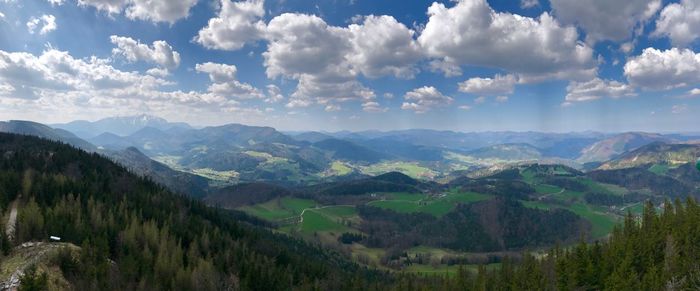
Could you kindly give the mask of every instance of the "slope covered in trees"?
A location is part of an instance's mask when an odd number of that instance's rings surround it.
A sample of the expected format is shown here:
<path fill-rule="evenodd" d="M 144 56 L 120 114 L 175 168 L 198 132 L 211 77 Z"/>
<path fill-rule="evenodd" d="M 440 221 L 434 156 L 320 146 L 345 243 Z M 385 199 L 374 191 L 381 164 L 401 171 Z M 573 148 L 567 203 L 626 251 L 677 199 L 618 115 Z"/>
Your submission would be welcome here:
<path fill-rule="evenodd" d="M 60 235 L 64 242 L 79 246 L 60 253 L 53 262 L 74 289 L 197 290 L 229 289 L 262 290 L 563 290 L 697 290 L 700 286 L 700 205 L 690 198 L 684 202 L 666 203 L 660 211 L 648 203 L 641 217 L 628 216 L 606 241 L 550 250 L 546 255 L 536 257 L 526 253 L 516 262 L 505 259 L 498 269 L 479 268 L 475 273 L 462 269 L 452 276 L 423 276 L 397 273 L 387 274 L 365 270 L 336 254 L 283 235 L 277 235 L 235 219 L 231 213 L 206 207 L 200 203 L 174 194 L 149 181 L 131 174 L 107 159 L 62 144 L 25 136 L 0 134 L 0 208 L 6 213 L 12 201 L 20 201 L 18 223 L 13 242 L 0 234 L 1 258 L 14 251 L 9 248 L 27 241 L 45 241 L 49 235 Z M 26 286 L 41 286 L 47 282 L 39 271 L 29 270 L 21 283 Z M 4 224 L 0 233 L 5 234 Z"/>
<path fill-rule="evenodd" d="M 160 186 L 132 174 L 103 157 L 78 150 L 70 146 L 27 136 L 0 134 L 0 208 L 7 209 L 11 201 L 18 199 L 20 203 L 17 231 L 12 246 L 29 241 L 46 241 L 50 235 L 60 236 L 64 241 L 81 247 L 78 255 L 60 255 L 57 264 L 66 278 L 76 290 L 110 289 L 167 290 L 204 290 L 231 289 L 288 290 L 297 287 L 307 288 L 313 286 L 323 289 L 337 289 L 344 286 L 351 274 L 360 274 L 360 269 L 337 255 L 309 245 L 299 240 L 276 234 L 238 222 L 227 212 L 206 207 L 201 203 L 173 194 Z M 8 242 L 3 236 L 2 246 L 8 254 Z"/>

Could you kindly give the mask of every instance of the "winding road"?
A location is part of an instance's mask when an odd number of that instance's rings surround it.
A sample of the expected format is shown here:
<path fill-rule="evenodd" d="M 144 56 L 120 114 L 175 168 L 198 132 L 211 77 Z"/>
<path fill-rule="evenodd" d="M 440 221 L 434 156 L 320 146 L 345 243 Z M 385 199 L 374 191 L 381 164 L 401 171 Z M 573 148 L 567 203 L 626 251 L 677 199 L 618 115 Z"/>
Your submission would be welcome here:
<path fill-rule="evenodd" d="M 549 193 L 542 196 L 538 197 L 538 201 L 539 199 L 540 201 L 548 197 L 549 196 L 553 195 L 560 194 L 564 193 L 566 190 L 567 189 L 563 188 L 558 192 L 554 193 Z"/>
<path fill-rule="evenodd" d="M 304 213 L 308 210 L 317 210 L 332 207 L 343 207 L 341 206 L 350 207 L 354 207 L 354 205 L 328 205 L 326 206 L 310 208 L 304 208 L 299 216 L 300 217 L 299 224 L 303 223 L 304 215 Z"/>

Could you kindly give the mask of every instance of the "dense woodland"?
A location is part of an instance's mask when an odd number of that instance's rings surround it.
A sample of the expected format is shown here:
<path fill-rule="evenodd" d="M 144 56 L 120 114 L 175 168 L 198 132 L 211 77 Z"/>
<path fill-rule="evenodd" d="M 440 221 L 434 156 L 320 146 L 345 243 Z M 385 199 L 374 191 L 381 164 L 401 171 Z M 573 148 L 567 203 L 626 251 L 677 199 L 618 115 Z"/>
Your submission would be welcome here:
<path fill-rule="evenodd" d="M 516 250 L 526 247 L 539 247 L 560 243 L 575 242 L 581 234 L 590 231 L 590 225 L 570 211 L 559 209 L 548 211 L 526 208 L 520 202 L 506 198 L 499 198 L 468 205 L 460 205 L 453 211 L 439 218 L 423 213 L 404 214 L 369 206 L 359 206 L 358 211 L 363 220 L 360 229 L 369 236 L 362 241 L 371 247 L 390 248 L 401 250 L 420 245 L 424 245 L 470 252 L 482 252 Z"/>
<path fill-rule="evenodd" d="M 1 257 L 12 253 L 12 247 L 27 241 L 46 241 L 49 235 L 60 235 L 64 241 L 78 246 L 77 251 L 65 250 L 56 258 L 56 264 L 75 290 L 115 289 L 156 290 L 291 290 L 599 290 L 696 290 L 700 288 L 700 205 L 692 199 L 665 204 L 660 212 L 648 203 L 640 219 L 628 215 L 623 226 L 617 227 L 607 241 L 552 248 L 546 255 L 535 258 L 525 252 L 518 264 L 505 259 L 498 270 L 480 269 L 475 274 L 462 269 L 454 276 L 426 276 L 371 271 L 350 262 L 340 255 L 284 235 L 278 235 L 241 221 L 240 215 L 207 207 L 201 203 L 172 193 L 147 180 L 133 175 L 105 158 L 77 150 L 69 146 L 25 136 L 0 134 L 0 207 L 4 213 L 16 198 L 21 204 L 16 239 L 11 243 L 4 235 L 4 228 L 0 229 Z M 21 287 L 40 290 L 48 284 L 42 274 L 27 271 Z M 468 207 L 456 212 L 466 215 Z"/>
<path fill-rule="evenodd" d="M 11 201 L 19 197 L 21 203 L 14 245 L 29 241 L 46 241 L 49 235 L 57 235 L 81 248 L 78 256 L 62 255 L 59 264 L 64 275 L 77 290 L 113 289 L 162 290 L 206 290 L 229 289 L 286 290 L 294 286 L 307 288 L 338 289 L 350 273 L 372 278 L 372 273 L 366 273 L 355 265 L 335 254 L 287 236 L 273 234 L 269 231 L 237 222 L 232 214 L 205 206 L 201 203 L 169 192 L 160 186 L 131 174 L 107 159 L 75 149 L 69 146 L 25 136 L 0 134 L 0 208 L 7 209 Z M 2 247 L 5 254 L 9 253 L 10 243 L 3 236 Z"/>

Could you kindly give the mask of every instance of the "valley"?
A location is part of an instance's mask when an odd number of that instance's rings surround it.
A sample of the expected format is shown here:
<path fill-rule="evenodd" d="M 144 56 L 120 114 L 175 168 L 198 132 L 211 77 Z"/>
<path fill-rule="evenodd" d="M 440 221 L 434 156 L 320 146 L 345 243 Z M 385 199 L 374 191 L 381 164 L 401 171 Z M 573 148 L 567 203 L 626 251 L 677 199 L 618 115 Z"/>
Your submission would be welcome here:
<path fill-rule="evenodd" d="M 581 242 L 605 241 L 629 216 L 641 217 L 647 202 L 660 211 L 670 201 L 700 194 L 700 174 L 693 163 L 700 152 L 700 146 L 676 138 L 638 133 L 625 133 L 620 135 L 580 134 L 459 133 L 422 131 L 355 133 L 350 137 L 343 133 L 312 133 L 288 135 L 271 128 L 236 125 L 199 128 L 160 121 L 157 128 L 146 125 L 106 135 L 93 132 L 89 143 L 70 133 L 39 124 L 10 122 L 2 127 L 5 131 L 33 135 L 64 142 L 79 148 L 108 157 L 139 175 L 152 179 L 174 191 L 200 200 L 210 206 L 230 211 L 245 221 L 287 237 L 322 246 L 363 267 L 379 271 L 445 275 L 452 276 L 463 271 L 498 270 L 505 260 L 521 261 L 528 256 L 542 257 L 554 246 L 570 248 Z M 445 146 L 447 142 L 457 139 L 479 141 Z"/>

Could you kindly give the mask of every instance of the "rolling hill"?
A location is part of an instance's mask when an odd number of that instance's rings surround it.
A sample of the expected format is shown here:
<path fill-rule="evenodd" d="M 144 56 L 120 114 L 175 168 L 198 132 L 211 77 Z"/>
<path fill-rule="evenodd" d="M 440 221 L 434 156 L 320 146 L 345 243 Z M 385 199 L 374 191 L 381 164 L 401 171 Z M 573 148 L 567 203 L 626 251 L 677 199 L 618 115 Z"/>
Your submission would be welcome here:
<path fill-rule="evenodd" d="M 0 121 L 0 132 L 12 133 L 35 136 L 55 141 L 63 142 L 87 151 L 94 151 L 98 149 L 95 146 L 81 139 L 70 132 L 65 130 L 52 128 L 43 124 L 27 121 L 12 120 L 10 121 Z"/>
<path fill-rule="evenodd" d="M 623 154 L 602 164 L 599 168 L 603 170 L 619 169 L 635 167 L 646 165 L 660 165 L 670 167 L 676 167 L 683 164 L 692 163 L 700 156 L 700 145 L 696 144 L 671 144 L 660 142 L 655 142 Z"/>
<path fill-rule="evenodd" d="M 668 142 L 673 140 L 659 134 L 647 133 L 631 132 L 616 135 L 597 142 L 587 147 L 581 151 L 581 155 L 576 160 L 581 163 L 603 162 L 611 159 L 623 153 L 657 141 Z"/>

